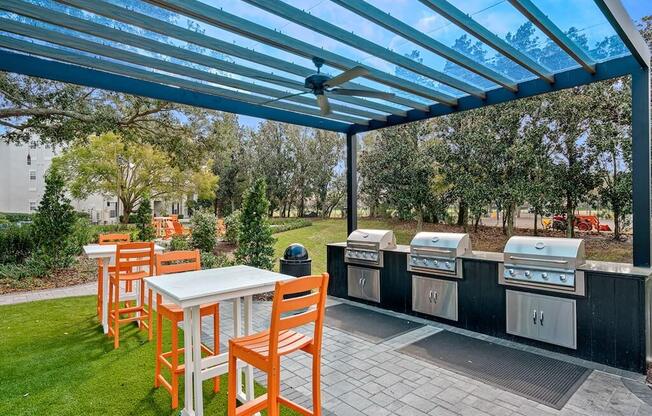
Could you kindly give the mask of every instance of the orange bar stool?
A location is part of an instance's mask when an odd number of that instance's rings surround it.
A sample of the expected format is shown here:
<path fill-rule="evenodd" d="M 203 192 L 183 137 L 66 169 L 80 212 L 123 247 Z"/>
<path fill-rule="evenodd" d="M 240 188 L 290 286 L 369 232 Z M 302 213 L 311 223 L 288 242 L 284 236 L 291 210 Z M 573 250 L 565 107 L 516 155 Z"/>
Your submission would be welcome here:
<path fill-rule="evenodd" d="M 171 395 L 172 399 L 171 407 L 175 410 L 178 406 L 179 386 L 179 376 L 184 374 L 185 369 L 184 364 L 179 364 L 179 356 L 183 357 L 184 348 L 179 348 L 179 338 L 178 333 L 179 323 L 184 320 L 184 314 L 182 309 L 174 304 L 164 303 L 161 295 L 157 294 L 156 304 L 157 316 L 156 345 L 155 388 L 163 385 Z M 176 251 L 156 255 L 156 265 L 157 275 L 199 270 L 201 269 L 199 249 L 193 251 Z M 214 304 L 200 306 L 200 317 L 213 315 L 213 330 L 214 346 L 212 350 L 203 344 L 201 346 L 202 351 L 209 355 L 219 355 L 219 304 Z M 163 318 L 168 319 L 171 323 L 172 340 L 171 351 L 162 352 L 162 334 Z M 220 379 L 218 375 L 214 380 L 213 392 L 219 392 Z M 161 371 L 162 366 L 167 368 L 171 377 L 171 381 L 166 380 Z"/>
<path fill-rule="evenodd" d="M 229 340 L 228 401 L 228 416 L 252 415 L 267 408 L 267 416 L 280 416 L 280 404 L 304 415 L 321 416 L 320 372 L 323 323 L 329 274 L 324 274 L 304 277 L 276 284 L 271 317 L 271 329 L 248 336 Z M 299 350 L 312 355 L 312 380 L 313 412 L 280 395 L 280 357 Z M 267 373 L 268 386 L 267 393 L 236 408 L 237 384 L 237 360 L 242 360 Z M 291 329 L 314 322 L 313 338 L 294 331 Z M 309 291 L 308 295 L 284 299 L 285 295 L 298 294 Z M 288 312 L 302 310 L 309 307 L 307 311 L 288 316 L 281 315 Z"/>
<path fill-rule="evenodd" d="M 98 243 L 101 245 L 115 244 L 119 242 L 130 242 L 130 234 L 113 234 L 100 234 L 98 238 Z M 102 312 L 103 282 L 103 260 L 99 258 L 98 263 L 98 278 L 97 313 L 100 318 L 102 316 Z M 115 266 L 109 265 L 109 273 L 115 272 Z"/>
<path fill-rule="evenodd" d="M 110 274 L 109 295 L 109 336 L 114 336 L 114 348 L 119 348 L 119 333 L 121 324 L 131 322 L 139 322 L 141 329 L 148 329 L 148 338 L 152 340 L 152 317 L 151 313 L 152 297 L 152 291 L 149 290 L 147 304 L 145 301 L 144 278 L 152 275 L 154 270 L 154 242 L 133 242 L 129 243 L 117 243 L 115 272 Z M 121 306 L 120 282 L 125 282 L 125 286 L 128 290 L 134 283 L 138 284 L 140 301 L 134 306 L 127 304 Z"/>

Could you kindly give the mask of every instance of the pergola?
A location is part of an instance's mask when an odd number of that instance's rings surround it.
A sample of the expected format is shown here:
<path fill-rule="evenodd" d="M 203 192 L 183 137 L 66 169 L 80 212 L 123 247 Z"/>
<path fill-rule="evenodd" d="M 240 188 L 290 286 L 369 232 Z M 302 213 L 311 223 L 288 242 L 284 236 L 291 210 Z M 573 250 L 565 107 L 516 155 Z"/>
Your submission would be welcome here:
<path fill-rule="evenodd" d="M 650 50 L 619 0 L 586 0 L 567 2 L 564 17 L 545 0 L 507 0 L 500 3 L 534 25 L 539 37 L 555 47 L 558 64 L 547 64 L 476 19 L 461 0 L 411 0 L 407 3 L 418 15 L 446 20 L 446 26 L 479 43 L 492 59 L 485 59 L 453 48 L 399 13 L 402 2 L 362 0 L 327 0 L 341 12 L 318 18 L 320 1 L 307 12 L 289 3 L 305 5 L 303 0 L 229 0 L 153 0 L 127 2 L 96 0 L 69 0 L 45 1 L 0 0 L 0 70 L 305 126 L 347 134 L 347 226 L 349 233 L 357 227 L 356 134 L 551 92 L 618 77 L 632 76 L 633 194 L 634 266 L 651 266 L 650 73 Z M 342 83 L 344 87 L 364 92 L 354 95 L 336 95 L 336 91 L 320 91 L 333 101 L 327 114 L 317 104 L 313 92 L 302 80 L 316 72 L 309 60 L 323 63 L 326 74 L 361 67 L 362 79 Z M 597 25 L 604 24 L 619 44 L 609 52 L 598 54 L 569 33 L 568 19 L 581 26 L 588 13 Z M 414 59 L 351 31 L 358 27 L 343 27 L 337 17 L 345 14 L 387 33 L 430 58 Z M 322 46 L 282 32 L 288 24 L 320 35 Z M 245 18 L 254 7 L 277 23 L 261 23 Z M 265 52 L 239 45 L 235 38 L 257 41 Z M 345 55 L 328 50 L 334 42 L 353 52 Z M 159 17 L 164 14 L 173 14 L 181 23 Z M 370 59 L 384 64 L 364 63 Z M 392 73 L 388 66 L 398 68 Z"/>

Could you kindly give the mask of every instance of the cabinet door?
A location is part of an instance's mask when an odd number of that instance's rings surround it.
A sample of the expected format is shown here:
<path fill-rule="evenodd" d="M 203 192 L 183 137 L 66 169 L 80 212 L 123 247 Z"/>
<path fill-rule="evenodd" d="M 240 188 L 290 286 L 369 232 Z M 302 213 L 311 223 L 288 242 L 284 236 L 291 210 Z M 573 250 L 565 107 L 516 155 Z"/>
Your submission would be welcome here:
<path fill-rule="evenodd" d="M 572 299 L 561 298 L 545 296 L 540 296 L 538 305 L 539 340 L 573 349 L 577 349 L 576 330 L 576 301 Z"/>
<path fill-rule="evenodd" d="M 506 290 L 506 329 L 507 333 L 523 337 L 535 339 L 539 339 L 538 310 L 538 297 L 529 293 Z"/>
<path fill-rule="evenodd" d="M 348 296 L 359 298 L 376 302 L 380 302 L 380 274 L 379 270 L 353 266 L 349 266 L 348 269 L 347 283 L 348 287 Z"/>
<path fill-rule="evenodd" d="M 412 292 L 412 304 L 415 311 L 456 321 L 458 320 L 458 299 L 457 282 L 418 276 L 413 276 Z"/>

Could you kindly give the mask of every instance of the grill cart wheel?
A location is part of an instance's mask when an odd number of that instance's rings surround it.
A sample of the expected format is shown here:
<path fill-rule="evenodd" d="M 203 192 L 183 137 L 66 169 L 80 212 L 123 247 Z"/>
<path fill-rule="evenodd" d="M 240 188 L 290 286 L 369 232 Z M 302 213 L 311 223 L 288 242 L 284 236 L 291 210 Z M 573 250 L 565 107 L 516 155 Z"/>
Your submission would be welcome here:
<path fill-rule="evenodd" d="M 587 222 L 582 221 L 581 223 L 580 221 L 577 225 L 578 230 L 585 232 L 591 230 L 592 226 Z"/>

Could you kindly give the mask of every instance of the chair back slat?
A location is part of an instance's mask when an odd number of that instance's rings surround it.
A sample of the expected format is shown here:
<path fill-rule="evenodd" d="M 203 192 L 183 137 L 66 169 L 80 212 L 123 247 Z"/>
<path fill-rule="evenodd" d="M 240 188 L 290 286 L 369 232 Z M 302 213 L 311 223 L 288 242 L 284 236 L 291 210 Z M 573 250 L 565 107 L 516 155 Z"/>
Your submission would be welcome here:
<path fill-rule="evenodd" d="M 130 234 L 126 233 L 111 233 L 109 234 L 100 234 L 98 237 L 98 243 L 101 245 L 115 244 L 121 242 L 131 242 Z"/>
<path fill-rule="evenodd" d="M 154 242 L 125 242 L 116 244 L 116 273 L 131 273 L 134 267 L 141 267 L 146 266 L 148 269 L 148 273 L 151 277 L 154 271 Z"/>
<path fill-rule="evenodd" d="M 272 309 L 269 343 L 269 350 L 271 355 L 278 354 L 279 332 L 311 323 L 315 323 L 314 328 L 313 344 L 316 350 L 320 350 L 322 339 L 323 324 L 329 276 L 328 273 L 303 277 L 284 282 L 278 282 L 276 285 Z M 296 315 L 284 316 L 287 312 L 300 310 Z M 294 296 L 287 299 L 287 295 Z M 304 292 L 310 292 L 307 296 Z M 310 308 L 303 312 L 304 308 Z"/>
<path fill-rule="evenodd" d="M 174 251 L 156 255 L 156 265 L 157 275 L 162 275 L 166 274 L 200 270 L 201 268 L 200 254 L 199 250 L 193 250 L 191 251 Z"/>

